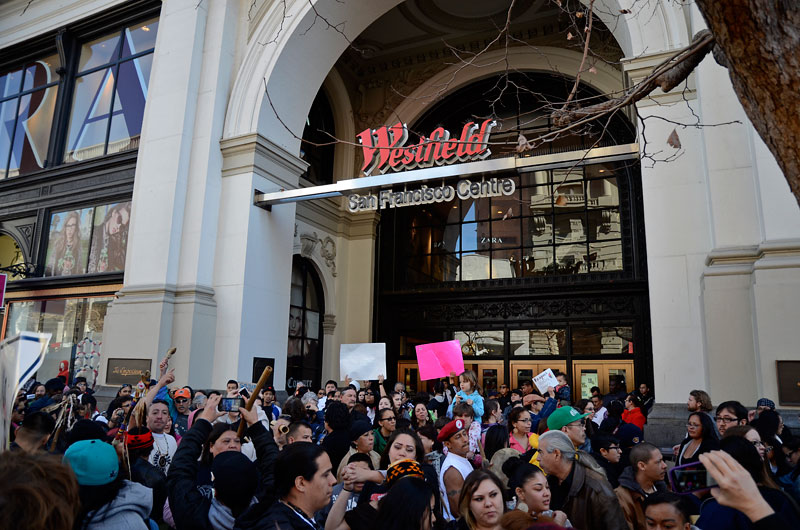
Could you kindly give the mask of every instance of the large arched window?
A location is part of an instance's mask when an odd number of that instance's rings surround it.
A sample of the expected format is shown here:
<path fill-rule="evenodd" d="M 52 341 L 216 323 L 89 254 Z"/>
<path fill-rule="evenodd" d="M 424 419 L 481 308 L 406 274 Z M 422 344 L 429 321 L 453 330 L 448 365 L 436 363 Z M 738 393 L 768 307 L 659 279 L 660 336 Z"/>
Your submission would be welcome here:
<path fill-rule="evenodd" d="M 289 331 L 287 358 L 287 388 L 294 387 L 297 381 L 303 381 L 306 385 L 314 387 L 320 384 L 322 361 L 322 344 L 323 338 L 322 327 L 324 311 L 324 302 L 321 282 L 311 262 L 299 256 L 294 256 L 291 284 Z"/>

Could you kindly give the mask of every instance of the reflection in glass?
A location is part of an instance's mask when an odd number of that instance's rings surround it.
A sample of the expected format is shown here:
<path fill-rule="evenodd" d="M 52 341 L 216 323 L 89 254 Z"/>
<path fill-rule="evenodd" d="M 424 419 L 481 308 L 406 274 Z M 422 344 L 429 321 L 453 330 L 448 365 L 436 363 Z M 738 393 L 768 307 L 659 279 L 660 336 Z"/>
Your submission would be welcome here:
<path fill-rule="evenodd" d="M 583 274 L 588 272 L 587 255 L 587 248 L 585 242 L 580 244 L 560 245 L 556 246 L 556 253 L 555 260 L 557 273 L 565 274 Z"/>
<path fill-rule="evenodd" d="M 504 352 L 504 331 L 460 331 L 454 333 L 453 338 L 460 341 L 462 348 L 462 353 L 466 356 L 502 356 Z"/>
<path fill-rule="evenodd" d="M 591 180 L 587 181 L 587 208 L 598 208 L 619 207 L 619 191 L 617 187 L 617 182 L 616 178 L 602 178 L 604 179 Z"/>
<path fill-rule="evenodd" d="M 504 250 L 492 252 L 492 269 L 491 274 L 494 279 L 504 278 L 516 278 L 521 276 L 521 251 L 517 249 L 512 250 Z"/>
<path fill-rule="evenodd" d="M 298 337 L 302 335 L 302 330 L 303 320 L 302 316 L 303 312 L 302 308 L 294 306 L 290 307 L 289 324 L 289 337 Z"/>
<path fill-rule="evenodd" d="M 572 350 L 574 355 L 617 355 L 633 353 L 633 328 L 629 325 L 619 327 L 577 327 L 572 329 Z"/>
<path fill-rule="evenodd" d="M 79 78 L 76 81 L 74 96 L 70 117 L 65 159 L 66 162 L 78 161 L 103 155 L 106 134 L 107 122 L 111 103 L 114 80 L 112 68 L 107 68 Z"/>
<path fill-rule="evenodd" d="M 513 356 L 556 355 L 562 355 L 566 354 L 566 329 L 535 329 L 531 330 L 510 330 L 511 350 Z"/>
<path fill-rule="evenodd" d="M 119 79 L 114 100 L 114 109 L 109 136 L 107 153 L 110 154 L 138 147 L 140 134 L 148 88 L 149 75 L 153 57 L 152 54 L 121 63 L 119 67 Z"/>
<path fill-rule="evenodd" d="M 489 252 L 483 253 L 465 253 L 462 253 L 461 262 L 459 266 L 459 272 L 462 281 L 466 281 L 488 279 L 490 276 L 490 268 L 491 264 Z"/>
<path fill-rule="evenodd" d="M 586 240 L 585 223 L 585 213 L 581 211 L 568 212 L 570 213 L 560 214 L 555 216 L 555 243 L 559 243 L 578 242 Z"/>
<path fill-rule="evenodd" d="M 296 306 L 302 306 L 303 302 L 303 272 L 298 268 L 294 266 L 292 270 L 291 281 L 290 300 L 290 304 Z"/>
<path fill-rule="evenodd" d="M 123 58 L 127 56 L 132 55 L 154 48 L 159 24 L 158 18 L 154 18 L 147 21 L 131 26 L 125 30 L 125 37 L 126 41 L 123 50 Z"/>
<path fill-rule="evenodd" d="M 589 264 L 592 271 L 614 271 L 623 269 L 622 250 L 622 244 L 620 240 L 612 241 L 594 242 L 589 244 Z"/>
<path fill-rule="evenodd" d="M 117 59 L 117 53 L 119 41 L 119 33 L 112 35 L 99 38 L 82 45 L 78 72 L 80 73 L 93 68 L 107 64 L 112 61 Z"/>
<path fill-rule="evenodd" d="M 552 274 L 554 270 L 553 260 L 554 254 L 552 247 L 535 247 L 537 248 L 524 249 L 522 261 L 522 274 L 525 276 L 533 276 L 551 273 Z"/>
<path fill-rule="evenodd" d="M 305 333 L 306 337 L 313 339 L 319 339 L 320 315 L 318 312 L 306 311 Z"/>

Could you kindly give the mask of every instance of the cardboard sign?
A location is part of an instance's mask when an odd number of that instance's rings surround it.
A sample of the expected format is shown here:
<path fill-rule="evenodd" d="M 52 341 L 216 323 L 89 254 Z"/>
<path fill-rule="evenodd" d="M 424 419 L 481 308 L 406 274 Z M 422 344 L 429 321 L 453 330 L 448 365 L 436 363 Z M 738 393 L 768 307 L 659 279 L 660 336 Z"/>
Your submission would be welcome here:
<path fill-rule="evenodd" d="M 455 372 L 458 375 L 464 372 L 464 361 L 460 342 L 456 340 L 442 342 L 425 344 L 416 346 L 416 351 L 419 368 L 419 375 L 421 380 L 425 380 L 436 379 L 450 376 L 451 372 Z"/>
<path fill-rule="evenodd" d="M 0 345 L 0 450 L 8 449 L 11 418 L 18 389 L 41 367 L 52 334 L 42 334 L 30 332 L 23 332 L 18 336 L 12 337 L 3 341 Z"/>
<path fill-rule="evenodd" d="M 556 387 L 558 384 L 557 378 L 556 378 L 551 369 L 548 368 L 533 378 L 534 383 L 541 394 L 545 394 L 548 387 Z"/>
<path fill-rule="evenodd" d="M 342 344 L 340 348 L 340 380 L 347 376 L 354 380 L 373 380 L 378 378 L 378 375 L 386 375 L 386 343 L 362 343 L 360 344 Z"/>

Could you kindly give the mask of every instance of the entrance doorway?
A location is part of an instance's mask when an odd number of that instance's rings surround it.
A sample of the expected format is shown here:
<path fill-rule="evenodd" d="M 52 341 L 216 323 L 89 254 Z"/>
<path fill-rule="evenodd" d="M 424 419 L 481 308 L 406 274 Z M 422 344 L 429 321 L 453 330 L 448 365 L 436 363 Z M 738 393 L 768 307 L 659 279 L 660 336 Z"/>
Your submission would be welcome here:
<path fill-rule="evenodd" d="M 549 368 L 555 373 L 561 372 L 566 374 L 566 361 L 510 361 L 510 368 L 512 388 L 519 388 L 522 382 L 526 380 L 532 380 L 534 376 Z"/>
<path fill-rule="evenodd" d="M 636 388 L 634 365 L 633 361 L 582 361 L 573 363 L 573 395 L 578 399 L 591 397 L 591 388 L 597 386 L 604 395 L 609 392 L 610 381 L 615 380 L 619 382 L 624 382 L 629 390 Z"/>

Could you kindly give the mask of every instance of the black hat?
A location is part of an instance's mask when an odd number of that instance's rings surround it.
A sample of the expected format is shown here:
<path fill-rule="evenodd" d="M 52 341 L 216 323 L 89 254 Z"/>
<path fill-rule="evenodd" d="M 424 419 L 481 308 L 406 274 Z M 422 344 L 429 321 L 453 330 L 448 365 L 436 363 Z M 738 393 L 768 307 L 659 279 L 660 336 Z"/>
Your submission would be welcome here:
<path fill-rule="evenodd" d="M 67 442 L 69 447 L 76 442 L 86 440 L 97 440 L 106 441 L 106 432 L 98 422 L 86 419 L 79 419 L 73 426 L 67 435 Z"/>
<path fill-rule="evenodd" d="M 372 431 L 372 427 L 367 421 L 357 420 L 352 425 L 350 429 L 350 440 L 354 441 L 366 433 Z"/>
<path fill-rule="evenodd" d="M 64 389 L 64 384 L 61 379 L 56 377 L 49 380 L 44 384 L 46 392 L 56 391 L 60 391 Z"/>
<path fill-rule="evenodd" d="M 240 452 L 234 451 L 226 451 L 215 456 L 211 468 L 215 492 L 218 499 L 227 506 L 238 503 L 243 499 L 249 499 L 255 494 L 259 481 L 258 471 L 254 462 Z"/>

